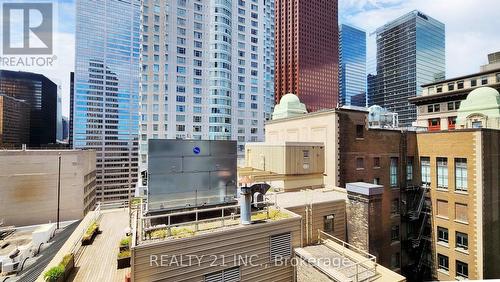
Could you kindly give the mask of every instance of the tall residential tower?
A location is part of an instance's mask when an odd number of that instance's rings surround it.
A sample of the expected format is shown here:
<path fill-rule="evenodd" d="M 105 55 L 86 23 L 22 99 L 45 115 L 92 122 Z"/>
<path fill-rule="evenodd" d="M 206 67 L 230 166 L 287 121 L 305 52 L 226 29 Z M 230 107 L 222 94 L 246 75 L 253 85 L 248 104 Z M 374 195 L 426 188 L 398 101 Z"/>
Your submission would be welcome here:
<path fill-rule="evenodd" d="M 377 89 L 373 98 L 369 100 L 378 105 L 398 114 L 399 118 L 399 124 L 404 127 L 411 126 L 416 119 L 416 107 L 409 103 L 408 99 L 417 96 L 421 91 L 421 85 L 445 78 L 445 28 L 444 24 L 418 11 L 413 11 L 401 17 L 384 25 L 376 30 L 377 54 Z"/>
<path fill-rule="evenodd" d="M 162 1 L 143 1 L 141 64 L 142 62 L 140 103 L 141 119 L 140 123 L 141 139 L 140 144 L 141 168 L 146 168 L 148 139 L 180 139 L 237 140 L 239 153 L 243 153 L 244 143 L 248 141 L 262 141 L 264 137 L 264 121 L 269 118 L 274 105 L 273 92 L 273 54 L 274 6 L 273 1 L 259 1 L 255 0 L 239 1 Z"/>
<path fill-rule="evenodd" d="M 277 104 L 286 93 L 295 93 L 305 105 L 309 111 L 315 111 L 326 108 L 336 108 L 338 100 L 338 1 L 310 0 L 276 0 L 275 11 L 276 22 L 275 31 L 275 96 Z"/>
<path fill-rule="evenodd" d="M 107 201 L 127 199 L 137 183 L 138 145 L 138 137 L 139 111 L 138 106 L 140 30 L 140 0 L 101 0 L 97 1 L 77 0 L 76 5 L 76 60 L 74 82 L 72 121 L 73 147 L 97 150 L 97 174 L 96 197 L 97 201 Z"/>
<path fill-rule="evenodd" d="M 366 69 L 366 33 L 359 29 L 348 25 L 342 24 L 339 28 L 339 88 L 340 104 L 364 107 L 366 106 L 366 88 L 367 84 Z"/>

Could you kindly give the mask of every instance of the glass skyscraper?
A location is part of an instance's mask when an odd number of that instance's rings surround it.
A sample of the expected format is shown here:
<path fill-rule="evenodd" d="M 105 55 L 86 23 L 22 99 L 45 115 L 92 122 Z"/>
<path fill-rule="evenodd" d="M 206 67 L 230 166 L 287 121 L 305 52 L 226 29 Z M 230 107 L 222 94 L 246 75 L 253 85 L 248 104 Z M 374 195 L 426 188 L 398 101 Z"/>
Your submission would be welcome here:
<path fill-rule="evenodd" d="M 139 85 L 140 15 L 141 0 L 76 0 L 76 59 L 74 79 L 73 104 L 73 148 L 93 149 L 97 151 L 97 184 L 96 193 L 97 201 L 109 201 L 127 199 L 137 183 L 139 115 L 138 101 Z"/>
<path fill-rule="evenodd" d="M 376 30 L 377 54 L 377 81 L 376 90 L 373 97 L 369 99 L 372 104 L 376 104 L 398 114 L 400 127 L 411 126 L 416 119 L 416 107 L 408 102 L 408 98 L 417 96 L 421 91 L 421 85 L 445 78 L 445 28 L 444 24 L 418 11 L 413 11 L 395 20 L 390 22 Z"/>
<path fill-rule="evenodd" d="M 243 154 L 245 142 L 255 142 L 264 140 L 264 121 L 269 118 L 274 106 L 273 85 L 274 61 L 274 2 L 269 0 L 263 1 L 252 0 L 242 1 L 216 0 L 206 1 L 194 1 L 142 0 L 142 24 L 140 91 L 140 157 L 141 171 L 146 169 L 148 145 L 148 139 L 181 139 L 238 140 L 238 153 Z"/>
<path fill-rule="evenodd" d="M 342 23 L 339 27 L 339 93 L 341 105 L 348 105 L 364 107 L 366 106 L 366 33 L 359 29 Z"/>

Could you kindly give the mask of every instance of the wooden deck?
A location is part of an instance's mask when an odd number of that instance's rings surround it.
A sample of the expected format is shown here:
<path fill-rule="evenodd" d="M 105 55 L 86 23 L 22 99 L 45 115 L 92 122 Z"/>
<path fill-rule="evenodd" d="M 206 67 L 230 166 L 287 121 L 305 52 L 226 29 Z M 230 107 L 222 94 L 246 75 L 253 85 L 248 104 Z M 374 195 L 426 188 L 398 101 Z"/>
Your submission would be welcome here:
<path fill-rule="evenodd" d="M 126 273 L 130 272 L 130 268 L 117 270 L 117 259 L 119 241 L 125 236 L 125 230 L 128 225 L 128 213 L 127 209 L 114 210 L 103 211 L 102 218 L 100 222 L 100 226 L 101 234 L 97 235 L 92 245 L 83 247 L 82 253 L 78 259 L 69 281 L 85 282 L 96 281 L 124 281 Z"/>

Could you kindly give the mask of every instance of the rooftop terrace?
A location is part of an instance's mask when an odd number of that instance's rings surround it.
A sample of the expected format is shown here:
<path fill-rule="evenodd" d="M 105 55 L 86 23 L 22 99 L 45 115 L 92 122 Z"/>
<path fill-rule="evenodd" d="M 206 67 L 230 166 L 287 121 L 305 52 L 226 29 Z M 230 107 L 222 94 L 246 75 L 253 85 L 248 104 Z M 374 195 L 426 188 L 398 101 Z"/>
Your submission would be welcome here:
<path fill-rule="evenodd" d="M 143 208 L 139 208 L 135 213 L 133 226 L 137 226 L 134 230 L 135 236 L 134 235 L 133 245 L 139 245 L 148 243 L 192 237 L 204 234 L 223 231 L 236 228 L 241 227 L 239 209 L 239 205 L 230 205 L 225 206 L 168 213 L 156 215 L 146 215 Z M 253 211 L 251 217 L 253 224 L 260 224 L 277 221 L 298 216 L 296 214 L 280 208 L 272 207 L 272 203 L 268 202 L 262 202 L 263 208 L 262 210 Z M 194 218 L 193 220 L 178 221 L 174 223 L 174 219 L 179 217 Z M 202 214 L 212 213 L 212 216 L 207 217 Z M 144 204 L 139 205 L 144 207 Z"/>

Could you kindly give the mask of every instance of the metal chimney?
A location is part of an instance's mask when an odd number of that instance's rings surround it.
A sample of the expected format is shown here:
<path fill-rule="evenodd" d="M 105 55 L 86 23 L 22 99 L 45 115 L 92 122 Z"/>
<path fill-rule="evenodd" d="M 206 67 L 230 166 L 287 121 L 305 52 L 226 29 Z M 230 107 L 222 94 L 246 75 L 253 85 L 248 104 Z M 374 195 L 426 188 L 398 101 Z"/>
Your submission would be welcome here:
<path fill-rule="evenodd" d="M 241 178 L 239 182 L 245 186 L 240 187 L 241 191 L 240 192 L 240 220 L 241 224 L 247 225 L 251 224 L 251 207 L 252 195 L 252 191 L 251 187 L 248 187 L 248 184 L 252 182 L 251 181 L 249 177 L 245 176 L 246 177 Z"/>

